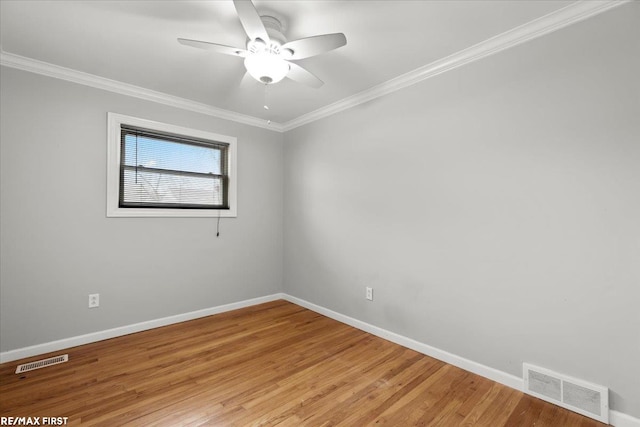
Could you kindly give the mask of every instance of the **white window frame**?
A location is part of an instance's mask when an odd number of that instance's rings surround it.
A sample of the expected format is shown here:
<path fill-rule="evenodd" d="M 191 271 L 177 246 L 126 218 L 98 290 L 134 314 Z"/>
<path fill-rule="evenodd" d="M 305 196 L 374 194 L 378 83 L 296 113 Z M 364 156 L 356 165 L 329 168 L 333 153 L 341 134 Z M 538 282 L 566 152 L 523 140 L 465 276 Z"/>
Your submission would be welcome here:
<path fill-rule="evenodd" d="M 163 123 L 115 113 L 108 112 L 107 151 L 107 217 L 237 217 L 237 138 L 229 136 Z M 228 168 L 229 178 L 228 193 L 229 209 L 194 209 L 160 208 L 119 208 L 120 179 L 121 137 L 121 128 L 122 124 L 171 134 L 226 143 L 228 144 Z"/>

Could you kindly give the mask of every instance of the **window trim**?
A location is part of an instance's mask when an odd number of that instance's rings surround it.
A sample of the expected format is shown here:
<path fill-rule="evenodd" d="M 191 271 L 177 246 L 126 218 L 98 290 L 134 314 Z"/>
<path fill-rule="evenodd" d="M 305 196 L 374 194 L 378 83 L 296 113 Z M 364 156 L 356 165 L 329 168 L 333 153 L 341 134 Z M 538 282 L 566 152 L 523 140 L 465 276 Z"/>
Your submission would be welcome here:
<path fill-rule="evenodd" d="M 107 146 L 107 206 L 106 213 L 107 217 L 237 217 L 237 138 L 205 131 L 188 128 L 109 112 L 108 117 Z M 228 197 L 229 209 L 196 209 L 174 208 L 135 208 L 131 207 L 123 208 L 119 207 L 120 187 L 121 125 L 127 125 L 170 134 L 225 143 L 229 144 L 228 149 Z"/>

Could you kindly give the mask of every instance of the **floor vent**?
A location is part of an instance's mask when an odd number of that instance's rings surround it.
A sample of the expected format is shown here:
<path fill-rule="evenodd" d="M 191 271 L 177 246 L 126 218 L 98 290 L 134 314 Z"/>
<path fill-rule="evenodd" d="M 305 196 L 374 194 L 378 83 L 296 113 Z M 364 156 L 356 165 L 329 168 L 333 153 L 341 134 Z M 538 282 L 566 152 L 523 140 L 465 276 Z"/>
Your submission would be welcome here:
<path fill-rule="evenodd" d="M 22 373 L 46 367 L 57 364 L 63 363 L 68 361 L 68 354 L 62 355 L 46 359 L 40 360 L 17 366 L 16 370 L 16 374 Z"/>
<path fill-rule="evenodd" d="M 549 402 L 605 423 L 609 423 L 608 388 L 583 381 L 542 368 L 524 363 L 524 392 Z"/>

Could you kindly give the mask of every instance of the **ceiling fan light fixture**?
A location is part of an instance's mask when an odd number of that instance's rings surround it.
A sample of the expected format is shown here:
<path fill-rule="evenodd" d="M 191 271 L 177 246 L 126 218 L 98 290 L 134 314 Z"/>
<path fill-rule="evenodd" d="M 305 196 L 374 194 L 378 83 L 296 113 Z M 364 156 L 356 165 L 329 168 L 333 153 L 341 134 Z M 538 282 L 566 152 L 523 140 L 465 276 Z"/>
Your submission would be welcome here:
<path fill-rule="evenodd" d="M 279 82 L 286 76 L 290 69 L 289 64 L 284 60 L 266 52 L 262 52 L 260 53 L 248 55 L 245 59 L 245 66 L 250 75 L 263 84 L 273 84 Z"/>
<path fill-rule="evenodd" d="M 294 81 L 317 89 L 324 84 L 319 78 L 295 62 L 289 62 L 316 56 L 343 46 L 347 43 L 346 36 L 342 33 L 321 34 L 291 41 L 287 41 L 284 33 L 286 26 L 280 16 L 269 11 L 267 15 L 260 15 L 256 9 L 252 0 L 233 0 L 238 17 L 247 37 L 246 49 L 239 48 L 203 41 L 179 38 L 178 42 L 185 45 L 233 56 L 245 58 L 245 65 L 248 74 L 258 81 L 266 85 L 276 83 L 287 77 Z"/>

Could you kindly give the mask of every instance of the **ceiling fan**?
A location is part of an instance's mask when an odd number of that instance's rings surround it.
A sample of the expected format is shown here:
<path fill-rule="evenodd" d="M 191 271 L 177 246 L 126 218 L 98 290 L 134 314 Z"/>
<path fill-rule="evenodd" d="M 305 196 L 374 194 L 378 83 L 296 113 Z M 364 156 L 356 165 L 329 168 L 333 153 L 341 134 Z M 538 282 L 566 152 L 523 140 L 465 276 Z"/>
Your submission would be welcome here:
<path fill-rule="evenodd" d="M 234 5 L 241 23 L 248 37 L 246 49 L 233 47 L 209 42 L 178 38 L 178 42 L 185 45 L 208 50 L 215 52 L 244 58 L 244 64 L 249 74 L 254 78 L 265 85 L 277 83 L 286 77 L 294 81 L 317 88 L 325 84 L 319 78 L 293 61 L 315 56 L 336 49 L 346 44 L 346 36 L 341 33 L 326 34 L 309 37 L 287 42 L 282 33 L 282 24 L 278 18 L 271 16 L 260 16 L 251 0 L 234 0 Z"/>

